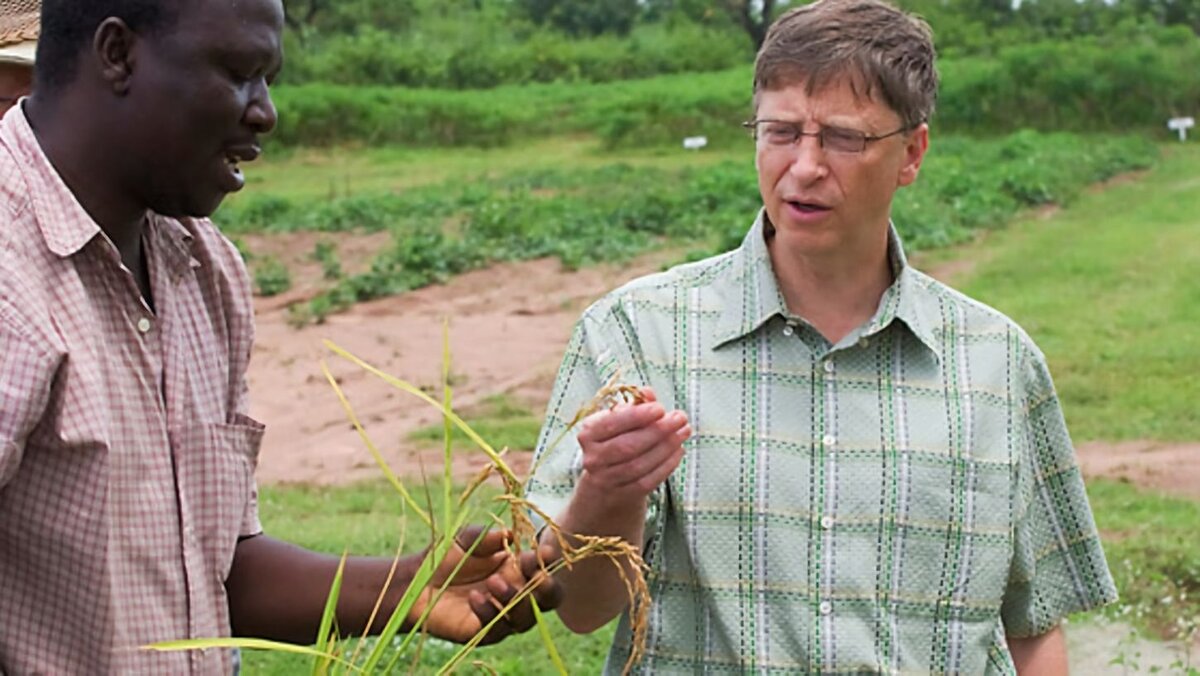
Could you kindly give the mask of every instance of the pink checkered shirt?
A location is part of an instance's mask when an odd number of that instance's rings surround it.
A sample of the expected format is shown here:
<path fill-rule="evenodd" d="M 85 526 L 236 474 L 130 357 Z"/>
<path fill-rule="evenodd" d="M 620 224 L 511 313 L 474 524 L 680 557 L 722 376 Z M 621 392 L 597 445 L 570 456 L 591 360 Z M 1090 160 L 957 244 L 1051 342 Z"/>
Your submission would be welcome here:
<path fill-rule="evenodd" d="M 144 240 L 157 314 L 143 302 L 133 277 L 122 265 L 117 250 L 72 195 L 43 152 L 19 106 L 0 122 L 0 557 L 0 672 L 66 674 L 135 673 L 169 674 L 230 672 L 230 652 L 151 653 L 138 646 L 162 640 L 229 635 L 228 605 L 224 587 L 238 537 L 260 532 L 253 474 L 263 427 L 246 416 L 245 378 L 253 331 L 248 276 L 235 248 L 206 220 L 175 220 L 150 214 Z"/>

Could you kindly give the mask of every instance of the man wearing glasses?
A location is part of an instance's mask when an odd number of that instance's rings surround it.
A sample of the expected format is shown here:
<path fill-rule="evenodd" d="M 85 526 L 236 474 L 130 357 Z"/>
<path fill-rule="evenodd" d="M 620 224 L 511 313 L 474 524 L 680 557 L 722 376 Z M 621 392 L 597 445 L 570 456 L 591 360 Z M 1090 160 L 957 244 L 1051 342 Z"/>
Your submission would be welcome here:
<path fill-rule="evenodd" d="M 744 671 L 870 673 L 1062 674 L 1067 666 L 1061 622 L 1066 615 L 1110 602 L 1116 597 L 1059 405 L 1041 352 L 1012 320 L 909 267 L 889 215 L 894 193 L 915 181 L 927 150 L 938 82 L 929 26 L 878 0 L 824 0 L 785 13 L 772 27 L 755 63 L 753 133 L 763 206 L 739 250 L 632 282 L 588 308 L 576 327 L 552 396 L 530 487 L 530 496 L 570 532 L 622 536 L 642 547 L 651 595 L 643 667 L 647 672 Z M 623 614 L 607 669 L 620 669 L 631 649 L 630 610 L 615 567 L 586 561 L 564 575 L 561 618 L 573 631 L 588 632 Z M 643 387 L 649 401 L 602 412 L 550 449 L 577 410 L 617 372 L 622 381 Z"/>

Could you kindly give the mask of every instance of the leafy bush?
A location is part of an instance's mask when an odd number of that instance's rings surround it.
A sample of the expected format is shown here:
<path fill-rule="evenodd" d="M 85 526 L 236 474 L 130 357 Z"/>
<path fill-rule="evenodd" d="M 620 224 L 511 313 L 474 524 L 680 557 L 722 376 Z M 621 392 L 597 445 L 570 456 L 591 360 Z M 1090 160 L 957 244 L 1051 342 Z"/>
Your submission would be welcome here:
<path fill-rule="evenodd" d="M 669 241 L 688 243 L 696 257 L 737 247 L 761 202 L 753 167 L 747 162 L 730 163 L 673 171 L 617 164 L 601 168 L 522 172 L 495 179 L 458 180 L 392 195 L 357 196 L 313 204 L 300 202 L 272 206 L 281 220 L 277 223 L 259 223 L 264 208 L 252 201 L 240 203 L 218 215 L 226 230 L 236 232 L 252 225 L 261 229 L 390 230 L 395 243 L 376 258 L 369 271 L 340 279 L 334 287 L 293 312 L 296 323 L 312 321 L 357 302 L 414 289 L 493 262 L 553 256 L 572 268 L 603 261 L 621 261 Z M 961 242 L 978 229 L 1002 225 L 1021 209 L 1051 202 L 1067 203 L 1085 186 L 1120 172 L 1150 166 L 1158 155 L 1156 147 L 1144 138 L 1040 133 L 1027 130 L 989 141 L 953 137 L 938 140 L 915 186 L 897 193 L 892 215 L 909 248 L 918 249 Z"/>
<path fill-rule="evenodd" d="M 679 74 L 600 84 L 555 83 L 497 87 L 483 92 L 319 84 L 277 88 L 275 96 L 280 118 L 275 144 L 317 146 L 352 142 L 425 146 L 498 146 L 550 134 L 593 133 L 608 147 L 676 144 L 687 135 L 705 134 L 715 143 L 728 143 L 742 132 L 737 124 L 751 114 L 751 69 L 745 66 L 717 72 Z M 1200 40 L 1183 27 L 1168 29 L 1131 25 L 1124 34 L 1002 47 L 991 55 L 944 59 L 940 64 L 943 84 L 933 125 L 937 130 L 976 133 L 1005 133 L 1027 127 L 1047 131 L 1127 131 L 1133 128 L 1161 128 L 1167 116 L 1200 110 L 1200 80 L 1181 64 L 1200 64 Z M 472 61 L 463 72 L 482 73 L 503 63 L 473 52 L 461 56 Z M 553 38 L 528 65 L 558 70 Z M 639 42 L 636 32 L 630 43 L 653 55 L 653 42 Z M 610 64 L 623 77 L 642 75 Z M 501 74 L 483 76 L 488 84 L 505 80 Z M 616 52 L 597 51 L 596 58 L 602 61 Z"/>
<path fill-rule="evenodd" d="M 445 27 L 394 33 L 365 24 L 353 32 L 337 33 L 291 50 L 281 82 L 290 85 L 321 83 L 360 86 L 395 86 L 448 89 L 490 89 L 498 86 L 558 82 L 606 82 L 668 74 L 723 70 L 753 61 L 753 46 L 745 35 L 733 27 L 707 27 L 688 22 L 637 26 L 627 37 L 604 35 L 580 39 L 556 30 L 527 28 L 486 21 L 478 22 L 462 21 Z"/>
<path fill-rule="evenodd" d="M 254 281 L 258 294 L 262 296 L 273 296 L 284 292 L 291 288 L 291 275 L 287 267 L 279 260 L 273 256 L 268 255 L 258 259 L 254 267 Z"/>

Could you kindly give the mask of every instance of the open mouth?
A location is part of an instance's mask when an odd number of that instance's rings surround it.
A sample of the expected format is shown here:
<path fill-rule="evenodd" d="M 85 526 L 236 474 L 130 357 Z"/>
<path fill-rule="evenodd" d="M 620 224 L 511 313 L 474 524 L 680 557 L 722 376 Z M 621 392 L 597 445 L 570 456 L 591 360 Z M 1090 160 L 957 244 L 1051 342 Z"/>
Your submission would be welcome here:
<path fill-rule="evenodd" d="M 245 180 L 239 163 L 254 161 L 262 151 L 255 145 L 242 145 L 226 149 L 223 158 L 228 180 L 228 188 L 233 191 L 239 190 L 244 186 Z"/>
<path fill-rule="evenodd" d="M 793 201 L 789 200 L 787 203 L 794 209 L 803 213 L 821 213 L 829 210 L 829 208 L 823 205 L 814 203 L 798 201 Z"/>

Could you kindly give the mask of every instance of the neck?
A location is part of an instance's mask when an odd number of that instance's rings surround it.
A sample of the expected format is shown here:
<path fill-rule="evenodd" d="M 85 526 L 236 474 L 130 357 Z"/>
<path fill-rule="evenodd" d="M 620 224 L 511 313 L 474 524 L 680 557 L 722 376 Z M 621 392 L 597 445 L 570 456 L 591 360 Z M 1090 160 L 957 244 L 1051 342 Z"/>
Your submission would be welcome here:
<path fill-rule="evenodd" d="M 36 93 L 26 103 L 24 111 L 40 147 L 75 198 L 128 261 L 127 255 L 138 256 L 147 208 L 123 189 L 117 150 L 105 145 L 105 140 L 112 138 L 115 127 L 106 123 L 102 115 L 97 114 L 95 100 L 66 100 L 70 96 L 66 92 L 53 97 L 42 97 Z M 68 111 L 85 110 L 88 114 L 76 115 Z"/>
<path fill-rule="evenodd" d="M 778 233 L 769 243 L 770 257 L 781 292 L 790 312 L 805 319 L 830 342 L 835 344 L 874 315 L 882 297 L 894 280 L 888 254 L 886 231 L 879 240 L 832 250 L 813 250 L 796 246 Z"/>

